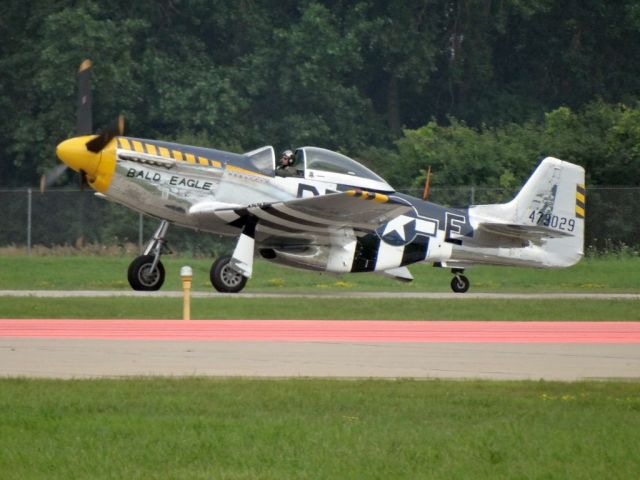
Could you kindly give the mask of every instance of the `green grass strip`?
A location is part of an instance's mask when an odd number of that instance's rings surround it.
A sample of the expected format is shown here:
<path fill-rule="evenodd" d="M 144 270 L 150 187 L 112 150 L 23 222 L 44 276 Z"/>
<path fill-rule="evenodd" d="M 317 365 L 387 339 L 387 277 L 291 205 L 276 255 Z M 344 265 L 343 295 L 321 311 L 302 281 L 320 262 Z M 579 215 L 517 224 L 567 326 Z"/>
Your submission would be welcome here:
<path fill-rule="evenodd" d="M 280 380 L 197 379 L 53 380 L 0 379 L 0 471 L 3 479 L 136 478 L 314 479 L 519 478 L 636 478 L 640 469 L 640 385 L 636 383 L 592 382 L 570 383 L 526 382 L 384 381 Z"/>
<path fill-rule="evenodd" d="M 621 321 L 640 320 L 640 300 L 512 300 L 458 298 L 451 300 L 396 299 L 360 299 L 272 298 L 259 299 L 222 297 L 214 298 L 192 299 L 192 319 L 369 319 L 392 320 L 535 320 L 596 321 L 617 320 Z M 0 318 L 85 318 L 180 319 L 182 314 L 182 300 L 178 298 L 134 298 L 128 297 L 106 298 L 66 298 L 0 297 Z"/>
<path fill-rule="evenodd" d="M 471 292 L 577 292 L 581 293 L 628 292 L 634 293 L 640 291 L 640 258 L 630 256 L 622 258 L 610 257 L 584 259 L 573 267 L 565 269 L 543 270 L 501 267 L 479 267 L 468 269 L 466 274 L 471 282 Z M 105 256 L 5 256 L 0 256 L 0 289 L 91 290 L 130 290 L 127 280 L 127 268 L 133 258 Z M 260 259 L 256 259 L 253 278 L 247 283 L 246 292 L 311 292 L 392 291 L 415 292 L 450 292 L 451 273 L 447 269 L 435 268 L 427 264 L 410 265 L 410 270 L 416 279 L 411 283 L 401 283 L 377 274 L 349 274 L 337 276 L 282 267 Z M 179 270 L 182 265 L 190 265 L 194 272 L 193 289 L 203 291 L 213 291 L 208 276 L 213 259 L 176 258 L 164 255 L 163 260 L 167 275 L 163 290 L 180 290 Z"/>

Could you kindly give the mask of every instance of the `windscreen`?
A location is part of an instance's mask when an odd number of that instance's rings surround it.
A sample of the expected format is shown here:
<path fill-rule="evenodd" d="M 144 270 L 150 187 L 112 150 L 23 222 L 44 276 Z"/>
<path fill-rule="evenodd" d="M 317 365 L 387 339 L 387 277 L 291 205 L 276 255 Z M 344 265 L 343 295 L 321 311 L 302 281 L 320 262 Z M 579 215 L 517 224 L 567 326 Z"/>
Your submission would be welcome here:
<path fill-rule="evenodd" d="M 258 171 L 273 176 L 275 169 L 275 156 L 273 147 L 269 146 L 265 146 L 258 149 L 248 152 L 245 154 Z"/>

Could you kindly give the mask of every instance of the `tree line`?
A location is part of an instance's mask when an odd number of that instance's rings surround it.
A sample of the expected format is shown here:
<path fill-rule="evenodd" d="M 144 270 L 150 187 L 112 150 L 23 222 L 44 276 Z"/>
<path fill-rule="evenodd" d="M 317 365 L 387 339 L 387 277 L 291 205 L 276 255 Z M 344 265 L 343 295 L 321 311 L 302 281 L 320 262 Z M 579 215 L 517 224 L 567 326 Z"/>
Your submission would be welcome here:
<path fill-rule="evenodd" d="M 120 112 L 127 118 L 127 134 L 240 151 L 272 143 L 277 149 L 313 145 L 338 150 L 371 166 L 399 189 L 421 186 L 427 164 L 435 168 L 435 185 L 472 185 L 510 188 L 521 184 L 540 156 L 551 155 L 585 165 L 590 185 L 640 185 L 640 108 L 640 5 L 636 1 L 554 0 L 300 0 L 143 0 L 137 1 L 5 0 L 0 23 L 0 186 L 35 186 L 39 173 L 55 165 L 54 145 L 73 134 L 75 122 L 75 71 L 84 58 L 93 59 L 94 126 L 106 125 Z"/>

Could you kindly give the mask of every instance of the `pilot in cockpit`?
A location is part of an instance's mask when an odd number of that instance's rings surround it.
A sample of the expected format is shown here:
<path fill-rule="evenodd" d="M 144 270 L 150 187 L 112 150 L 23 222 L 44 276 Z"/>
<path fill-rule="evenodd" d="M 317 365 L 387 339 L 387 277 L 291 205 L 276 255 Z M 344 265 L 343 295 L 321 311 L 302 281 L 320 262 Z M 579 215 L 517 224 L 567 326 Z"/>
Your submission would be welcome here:
<path fill-rule="evenodd" d="M 288 149 L 283 151 L 280 158 L 279 164 L 276 171 L 276 175 L 284 177 L 297 176 L 298 174 L 296 169 L 293 165 L 294 161 L 294 153 Z"/>

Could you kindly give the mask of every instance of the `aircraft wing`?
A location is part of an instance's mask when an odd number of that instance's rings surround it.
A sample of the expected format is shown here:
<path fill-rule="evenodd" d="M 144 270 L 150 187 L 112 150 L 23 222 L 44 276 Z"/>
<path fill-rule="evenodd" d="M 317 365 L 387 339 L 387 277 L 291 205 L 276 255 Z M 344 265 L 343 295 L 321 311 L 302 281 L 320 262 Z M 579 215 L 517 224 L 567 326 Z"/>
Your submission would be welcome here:
<path fill-rule="evenodd" d="M 216 222 L 217 227 L 222 219 L 230 227 L 236 227 L 228 233 L 244 226 L 248 217 L 257 217 L 256 230 L 256 239 L 284 245 L 333 244 L 340 243 L 342 235 L 338 232 L 352 231 L 359 236 L 373 231 L 397 216 L 409 211 L 413 208 L 402 200 L 392 196 L 358 190 L 350 191 L 279 202 L 257 204 L 246 206 L 210 202 L 193 205 L 188 213 L 197 217 L 202 228 L 208 228 L 208 222 Z"/>
<path fill-rule="evenodd" d="M 289 228 L 305 231 L 313 231 L 330 229 L 353 228 L 372 231 L 397 216 L 410 211 L 412 207 L 399 199 L 382 194 L 356 190 L 344 192 L 249 207 L 234 210 L 239 215 L 251 214 L 259 218 L 259 223 L 273 223 Z"/>

